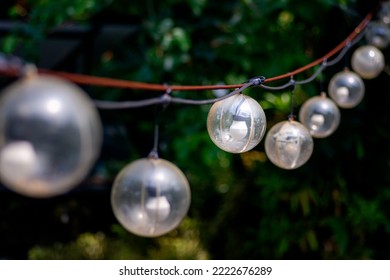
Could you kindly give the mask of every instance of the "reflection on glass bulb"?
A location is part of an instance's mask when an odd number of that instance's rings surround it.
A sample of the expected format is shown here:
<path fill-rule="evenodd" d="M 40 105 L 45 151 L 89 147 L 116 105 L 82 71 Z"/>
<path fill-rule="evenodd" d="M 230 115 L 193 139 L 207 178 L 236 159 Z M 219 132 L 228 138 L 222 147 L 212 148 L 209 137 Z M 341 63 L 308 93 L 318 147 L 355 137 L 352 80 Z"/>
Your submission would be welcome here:
<path fill-rule="evenodd" d="M 118 210 L 122 211 L 128 217 L 133 221 L 136 223 L 141 224 L 147 223 L 147 215 L 144 209 L 138 206 L 133 207 L 123 206 L 120 210 L 118 207 Z"/>
<path fill-rule="evenodd" d="M 267 155 L 271 162 L 281 168 L 288 169 L 294 169 L 303 165 L 311 156 L 313 149 L 313 141 L 308 130 L 301 124 L 295 121 L 290 120 L 288 121 L 281 122 L 273 126 L 266 136 L 265 145 L 265 150 Z"/>
<path fill-rule="evenodd" d="M 61 104 L 59 100 L 55 99 L 49 99 L 46 104 L 46 108 L 49 113 L 54 114 L 59 113 L 61 109 Z"/>

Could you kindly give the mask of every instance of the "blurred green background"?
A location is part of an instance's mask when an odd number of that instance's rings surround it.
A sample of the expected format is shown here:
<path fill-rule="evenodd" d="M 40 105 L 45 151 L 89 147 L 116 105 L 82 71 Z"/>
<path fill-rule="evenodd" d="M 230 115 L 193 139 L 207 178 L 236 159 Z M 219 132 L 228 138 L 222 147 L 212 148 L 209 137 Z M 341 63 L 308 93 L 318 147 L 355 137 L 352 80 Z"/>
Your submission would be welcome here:
<path fill-rule="evenodd" d="M 5 259 L 389 259 L 390 238 L 390 118 L 388 113 L 390 78 L 385 70 L 378 78 L 365 81 L 366 95 L 362 103 L 354 109 L 342 109 L 341 124 L 337 131 L 327 139 L 315 139 L 313 155 L 307 164 L 296 170 L 281 170 L 268 161 L 264 151 L 264 140 L 252 151 L 238 155 L 229 154 L 214 146 L 207 133 L 206 120 L 210 106 L 170 105 L 160 114 L 159 157 L 173 162 L 187 175 L 192 191 L 192 203 L 188 215 L 179 228 L 162 237 L 152 239 L 137 237 L 127 232 L 114 218 L 110 203 L 110 189 L 114 177 L 125 164 L 148 154 L 152 147 L 156 107 L 111 111 L 100 111 L 104 126 L 104 142 L 100 158 L 89 176 L 79 187 L 67 194 L 49 199 L 34 199 L 21 196 L 4 188 L 0 188 L 0 258 Z M 19 56 L 43 68 L 163 84 L 236 84 L 258 75 L 271 77 L 294 70 L 322 56 L 347 37 L 366 14 L 377 7 L 379 1 L 349 0 L 235 0 L 217 1 L 195 0 L 136 1 L 120 0 L 2 0 L 0 4 L 0 47 L 2 52 Z M 260 102 L 267 116 L 268 129 L 289 115 L 290 91 L 269 92 L 256 87 L 245 92 Z M 295 88 L 295 115 L 304 101 L 326 89 L 331 76 L 350 64 L 351 50 L 340 63 L 326 69 L 314 82 Z M 155 92 L 92 87 L 84 87 L 92 98 L 110 100 L 135 100 L 156 96 Z M 173 92 L 174 96 L 198 99 L 215 98 L 213 91 L 197 92 Z M 297 80 L 308 78 L 315 68 L 293 78 Z M 15 79 L 0 77 L 1 88 Z M 366 44 L 363 39 L 355 47 Z M 390 51 L 384 50 L 386 58 Z"/>

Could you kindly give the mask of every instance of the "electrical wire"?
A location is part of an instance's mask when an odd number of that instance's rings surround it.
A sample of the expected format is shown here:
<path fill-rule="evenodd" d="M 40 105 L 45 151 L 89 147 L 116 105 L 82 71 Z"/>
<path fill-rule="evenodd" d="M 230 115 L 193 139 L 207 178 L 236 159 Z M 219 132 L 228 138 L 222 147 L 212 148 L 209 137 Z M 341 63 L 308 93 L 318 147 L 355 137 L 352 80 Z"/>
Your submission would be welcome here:
<path fill-rule="evenodd" d="M 298 81 L 294 81 L 293 84 L 291 79 L 286 83 L 280 86 L 273 87 L 264 85 L 264 84 L 258 85 L 261 87 L 268 90 L 282 90 L 288 88 L 294 84 L 299 85 L 301 85 L 309 83 L 315 80 L 326 68 L 334 65 L 341 61 L 348 51 L 362 39 L 366 32 L 366 28 L 360 32 L 358 36 L 357 36 L 350 42 L 346 42 L 346 44 L 344 47 L 335 58 L 329 61 L 325 59 L 323 60 L 321 65 L 320 66 L 309 78 L 302 80 Z M 288 74 L 292 76 L 293 76 L 294 72 L 290 73 Z M 264 82 L 268 81 L 266 79 Z M 285 76 L 287 77 L 287 73 Z"/>
<path fill-rule="evenodd" d="M 365 17 L 348 37 L 333 49 L 326 54 L 322 57 L 310 63 L 295 70 L 291 72 L 267 79 L 263 82 L 267 83 L 268 82 L 275 81 L 291 77 L 303 72 L 322 63 L 330 58 L 336 54 L 340 51 L 345 47 L 350 44 L 350 42 L 354 40 L 365 29 L 371 20 L 374 14 L 370 13 Z"/>
<path fill-rule="evenodd" d="M 324 60 L 320 66 L 309 78 L 298 81 L 291 79 L 285 84 L 278 86 L 267 86 L 263 84 L 268 80 L 263 77 L 256 77 L 249 80 L 248 82 L 241 85 L 234 85 L 239 87 L 228 94 L 218 98 L 202 100 L 196 100 L 172 97 L 168 94 L 165 94 L 158 98 L 154 98 L 138 101 L 101 101 L 95 100 L 95 105 L 100 109 L 112 110 L 121 109 L 127 109 L 159 104 L 178 103 L 192 105 L 200 105 L 211 104 L 222 100 L 241 92 L 247 88 L 255 85 L 267 90 L 277 91 L 293 87 L 296 85 L 301 85 L 309 83 L 315 80 L 325 69 L 338 63 L 345 56 L 349 49 L 360 41 L 364 35 L 366 28 L 361 32 L 351 41 L 346 41 L 346 44 L 336 57 L 330 61 Z M 170 86 L 165 86 L 167 90 L 171 91 Z"/>
<path fill-rule="evenodd" d="M 132 89 L 155 91 L 163 91 L 166 93 L 159 97 L 133 101 L 109 101 L 95 100 L 95 105 L 101 109 L 120 109 L 135 108 L 160 104 L 164 104 L 173 103 L 195 105 L 211 104 L 229 97 L 241 92 L 247 88 L 253 86 L 257 86 L 269 90 L 282 90 L 296 84 L 300 85 L 311 82 L 327 67 L 331 66 L 339 62 L 353 45 L 360 41 L 364 34 L 365 29 L 373 17 L 373 13 L 369 13 L 358 25 L 348 37 L 333 49 L 320 58 L 291 72 L 270 78 L 258 77 L 253 78 L 244 83 L 239 84 L 227 85 L 165 85 L 123 80 L 72 73 L 56 71 L 45 69 L 38 69 L 38 73 L 61 77 L 77 84 L 82 85 Z M 173 97 L 166 92 L 179 91 L 189 91 L 216 90 L 219 89 L 235 89 L 228 94 L 218 98 L 203 100 L 196 100 Z M 21 59 L 10 56 L 0 56 L 0 73 L 6 76 L 21 76 L 23 69 Z M 321 65 L 309 78 L 299 81 L 293 81 L 292 77 L 313 68 L 318 65 Z M 265 83 L 286 79 L 291 78 L 288 82 L 280 86 L 266 86 Z M 339 53 L 333 60 L 327 61 L 332 57 Z"/>
<path fill-rule="evenodd" d="M 110 110 L 119 109 L 125 109 L 136 108 L 153 105 L 160 104 L 167 104 L 172 103 L 192 105 L 202 105 L 211 104 L 221 100 L 225 99 L 241 92 L 247 88 L 254 85 L 256 83 L 253 81 L 249 81 L 230 93 L 219 98 L 200 100 L 196 100 L 180 98 L 171 97 L 169 94 L 165 93 L 160 97 L 137 101 L 108 101 L 94 100 L 96 106 L 100 109 L 112 109 Z"/>

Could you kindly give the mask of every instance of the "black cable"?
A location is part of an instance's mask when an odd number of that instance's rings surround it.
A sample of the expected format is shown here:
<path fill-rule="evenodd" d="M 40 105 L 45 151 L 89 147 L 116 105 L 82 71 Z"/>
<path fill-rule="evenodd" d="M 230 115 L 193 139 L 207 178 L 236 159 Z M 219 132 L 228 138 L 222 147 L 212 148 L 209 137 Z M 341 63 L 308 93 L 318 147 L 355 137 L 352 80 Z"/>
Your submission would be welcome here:
<path fill-rule="evenodd" d="M 241 86 L 228 94 L 218 98 L 199 100 L 188 99 L 176 97 L 172 97 L 169 93 L 166 93 L 160 97 L 133 101 L 114 101 L 94 100 L 95 106 L 100 109 L 111 110 L 137 108 L 160 104 L 168 104 L 172 103 L 194 105 L 199 105 L 212 104 L 216 102 L 230 97 L 252 86 L 257 86 L 267 90 L 277 91 L 286 89 L 294 85 L 301 85 L 312 82 L 314 80 L 320 75 L 325 68 L 335 65 L 344 57 L 345 57 L 350 48 L 360 41 L 365 35 L 367 29 L 363 29 L 351 42 L 348 42 L 345 46 L 333 60 L 329 61 L 324 61 L 318 69 L 308 78 L 303 80 L 297 81 L 290 80 L 285 84 L 278 86 L 267 86 L 263 84 L 265 77 L 261 76 L 255 77 L 249 80 Z M 11 55 L 0 54 L 0 70 L 14 70 L 21 74 L 21 72 L 25 67 L 25 62 L 19 58 Z"/>
<path fill-rule="evenodd" d="M 257 80 L 251 80 L 247 83 L 246 83 L 241 87 L 235 90 L 224 96 L 218 98 L 202 100 L 193 100 L 189 99 L 179 98 L 172 97 L 167 93 L 158 98 L 153 98 L 144 100 L 136 101 L 106 101 L 94 100 L 95 106 L 100 109 L 114 110 L 119 109 L 126 109 L 143 107 L 158 104 L 167 104 L 172 103 L 194 105 L 202 105 L 211 104 L 222 100 L 230 97 L 241 92 L 247 88 L 251 86 L 256 85 Z"/>

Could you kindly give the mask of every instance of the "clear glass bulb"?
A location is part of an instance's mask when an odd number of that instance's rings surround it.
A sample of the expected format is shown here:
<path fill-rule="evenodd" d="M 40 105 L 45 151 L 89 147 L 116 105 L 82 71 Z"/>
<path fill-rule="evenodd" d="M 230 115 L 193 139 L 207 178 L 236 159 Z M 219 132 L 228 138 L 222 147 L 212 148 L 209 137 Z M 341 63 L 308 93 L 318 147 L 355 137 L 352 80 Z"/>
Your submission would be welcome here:
<path fill-rule="evenodd" d="M 378 21 L 374 21 L 369 24 L 365 37 L 369 45 L 372 45 L 378 48 L 383 49 L 389 46 L 390 42 L 390 29 L 389 25 L 383 22 Z"/>
<path fill-rule="evenodd" d="M 214 103 L 209 112 L 207 120 L 207 127 L 210 138 L 218 147 L 225 151 L 233 153 L 240 153 L 248 151 L 254 148 L 261 140 L 265 134 L 266 122 L 266 116 L 260 104 L 252 98 L 242 94 L 238 94 L 215 103 Z"/>
<path fill-rule="evenodd" d="M 339 125 L 340 121 L 340 111 L 336 104 L 323 93 L 321 96 L 316 96 L 309 99 L 301 106 L 299 113 L 299 119 L 302 124 L 307 128 L 312 136 L 318 138 L 322 138 L 326 137 L 330 135 L 336 130 Z"/>
<path fill-rule="evenodd" d="M 384 2 L 382 2 L 378 14 L 378 19 L 385 23 L 386 24 L 390 24 L 390 2 L 388 1 Z"/>
<path fill-rule="evenodd" d="M 190 204 L 191 197 L 189 184 L 184 174 L 174 164 L 162 159 L 148 158 L 144 158 L 135 161 L 125 166 L 117 176 L 114 182 L 111 195 L 111 202 L 114 214 L 120 223 L 129 231 L 137 235 L 147 237 L 155 237 L 163 235 L 176 228 L 187 214 Z"/>
<path fill-rule="evenodd" d="M 301 166 L 307 162 L 311 156 L 313 149 L 313 140 L 308 130 L 300 123 L 292 120 L 280 122 L 271 128 L 266 137 L 265 142 L 265 150 L 268 157 L 272 163 L 281 168 L 286 169 L 295 169 Z"/>
<path fill-rule="evenodd" d="M 367 45 L 358 48 L 354 52 L 352 56 L 351 65 L 353 70 L 363 78 L 366 79 L 372 79 L 377 77 L 383 70 L 385 66 L 385 59 L 383 53 L 376 47 L 371 45 Z"/>
<path fill-rule="evenodd" d="M 365 92 L 365 86 L 363 81 L 360 76 L 353 72 L 348 70 L 343 70 L 345 71 L 340 72 L 333 76 L 329 83 L 328 91 L 330 96 L 340 108 L 352 108 L 358 105 L 362 100 L 364 96 Z"/>
<path fill-rule="evenodd" d="M 85 178 L 99 155 L 102 138 L 102 131 L 101 122 L 97 111 L 89 97 L 78 87 L 62 79 L 43 75 L 32 75 L 19 80 L 3 90 L 0 100 L 0 178 L 4 185 L 14 191 L 23 195 L 43 198 L 62 194 L 73 188 Z"/>

